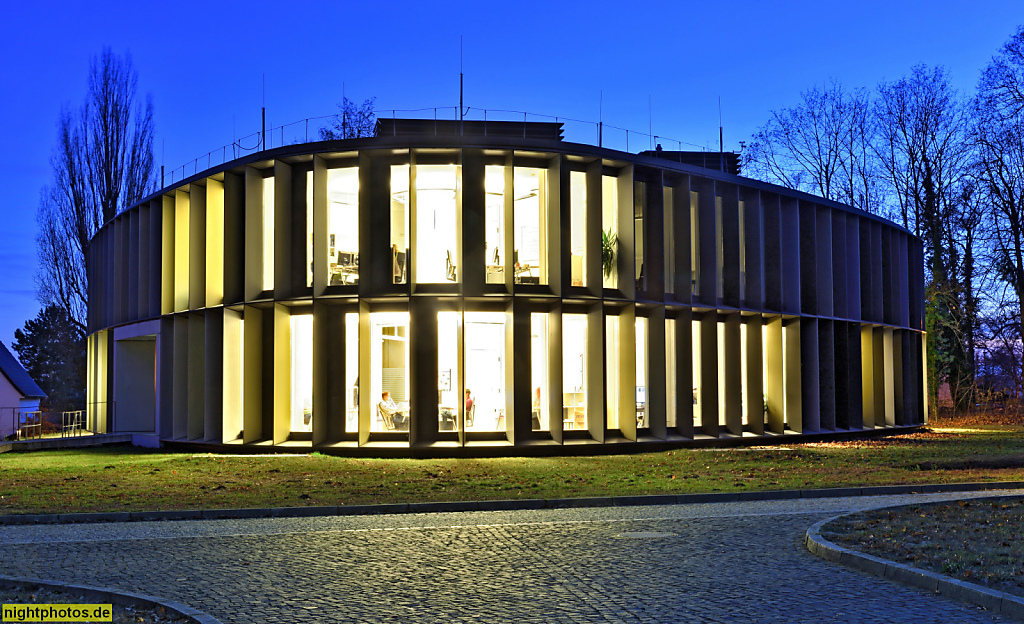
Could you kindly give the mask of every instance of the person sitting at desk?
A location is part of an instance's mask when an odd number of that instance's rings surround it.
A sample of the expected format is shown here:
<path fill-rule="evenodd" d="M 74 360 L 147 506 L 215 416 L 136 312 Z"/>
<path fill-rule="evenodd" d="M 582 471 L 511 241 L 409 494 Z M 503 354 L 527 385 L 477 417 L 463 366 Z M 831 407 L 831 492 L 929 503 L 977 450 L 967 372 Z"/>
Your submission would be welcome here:
<path fill-rule="evenodd" d="M 408 426 L 408 417 L 392 399 L 388 390 L 381 393 L 382 399 L 378 404 L 378 408 L 383 419 L 386 429 L 391 430 L 406 430 Z"/>

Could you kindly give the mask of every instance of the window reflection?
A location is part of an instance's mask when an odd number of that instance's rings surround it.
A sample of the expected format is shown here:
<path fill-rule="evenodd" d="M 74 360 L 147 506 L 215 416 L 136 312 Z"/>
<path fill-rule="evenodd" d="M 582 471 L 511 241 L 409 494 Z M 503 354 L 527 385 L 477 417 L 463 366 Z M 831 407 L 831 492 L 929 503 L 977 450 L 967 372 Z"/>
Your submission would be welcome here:
<path fill-rule="evenodd" d="M 357 284 L 359 279 L 359 255 L 358 168 L 352 167 L 341 169 L 330 169 L 327 174 L 327 242 L 329 285 Z"/>
<path fill-rule="evenodd" d="M 504 235 L 505 168 L 500 166 L 486 166 L 485 171 L 485 191 L 486 195 L 485 214 L 485 247 L 486 283 L 504 284 L 504 268 L 505 264 Z"/>
<path fill-rule="evenodd" d="M 291 407 L 290 430 L 294 432 L 310 432 L 312 428 L 312 395 L 313 391 L 312 370 L 312 327 L 313 317 L 309 314 L 303 315 L 294 315 L 290 317 L 291 346 Z"/>
<path fill-rule="evenodd" d="M 546 200 L 544 196 L 545 188 L 546 171 L 542 169 L 516 167 L 514 171 L 514 204 L 513 219 L 514 231 L 513 250 L 514 282 L 524 284 L 547 284 L 547 269 L 545 260 L 547 243 L 546 236 L 546 228 L 541 227 L 545 222 Z"/>
<path fill-rule="evenodd" d="M 587 390 L 586 383 L 587 319 L 586 314 L 565 314 L 563 318 L 563 426 L 564 430 L 587 430 L 586 395 Z"/>
<path fill-rule="evenodd" d="M 416 239 L 414 249 L 416 253 L 416 278 L 419 283 L 445 283 L 458 281 L 457 248 L 457 165 L 425 165 L 416 167 Z"/>

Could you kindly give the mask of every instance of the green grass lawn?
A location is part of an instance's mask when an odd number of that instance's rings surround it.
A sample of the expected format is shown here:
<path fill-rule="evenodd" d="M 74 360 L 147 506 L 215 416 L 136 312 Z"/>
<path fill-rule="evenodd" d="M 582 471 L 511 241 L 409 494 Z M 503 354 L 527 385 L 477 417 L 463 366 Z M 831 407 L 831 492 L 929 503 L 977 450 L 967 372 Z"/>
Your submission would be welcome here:
<path fill-rule="evenodd" d="M 170 453 L 124 447 L 0 454 L 0 514 L 258 507 L 604 496 L 673 493 L 724 492 L 875 485 L 1024 480 L 1024 424 L 981 425 L 959 423 L 913 434 L 865 440 L 723 450 L 681 450 L 635 455 L 580 457 L 467 459 L 353 459 L 319 455 L 229 456 Z"/>
<path fill-rule="evenodd" d="M 822 527 L 822 536 L 846 547 L 1024 597 L 1024 503 L 1024 499 L 1011 497 L 972 501 L 968 500 L 907 506 L 864 512 L 842 517 Z"/>

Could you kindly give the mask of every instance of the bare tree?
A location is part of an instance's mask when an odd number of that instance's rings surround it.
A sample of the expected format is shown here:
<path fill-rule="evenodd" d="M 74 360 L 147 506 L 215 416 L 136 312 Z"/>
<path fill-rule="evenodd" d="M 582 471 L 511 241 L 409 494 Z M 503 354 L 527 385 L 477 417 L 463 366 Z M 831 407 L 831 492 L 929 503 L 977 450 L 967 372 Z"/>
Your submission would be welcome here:
<path fill-rule="evenodd" d="M 838 82 L 833 80 L 820 89 L 816 87 L 801 93 L 801 101 L 794 107 L 771 112 L 770 120 L 755 133 L 745 155 L 744 169 L 756 177 L 791 188 L 809 192 L 872 212 L 878 211 L 879 203 L 878 182 L 871 144 L 874 135 L 868 94 L 861 89 L 846 93 Z"/>
<path fill-rule="evenodd" d="M 43 189 L 37 216 L 40 230 L 37 241 L 41 268 L 38 276 L 39 298 L 44 305 L 57 305 L 84 333 L 87 313 L 86 251 L 90 240 L 99 227 L 153 190 L 153 111 L 150 97 L 137 101 L 137 76 L 129 56 L 120 57 L 107 48 L 91 62 L 86 99 L 79 110 L 65 108 L 59 117 L 57 145 L 51 160 L 54 178 L 51 185 Z"/>
<path fill-rule="evenodd" d="M 376 118 L 374 111 L 375 98 L 366 99 L 359 107 L 345 97 L 342 102 L 338 104 L 339 113 L 335 114 L 328 126 L 320 128 L 319 132 L 321 140 L 328 140 L 370 137 L 375 136 Z"/>
<path fill-rule="evenodd" d="M 986 188 L 995 238 L 995 273 L 1010 286 L 1016 301 L 1003 303 L 1013 308 L 1018 340 L 1024 340 L 1024 231 L 1024 27 L 1021 27 L 993 58 L 982 74 L 975 106 L 976 123 L 975 132 L 979 149 L 981 177 Z"/>
<path fill-rule="evenodd" d="M 959 410 L 967 405 L 973 392 L 972 384 L 974 376 L 973 329 L 976 325 L 974 282 L 973 236 L 976 220 L 969 214 L 975 195 L 971 173 L 974 155 L 970 139 L 971 115 L 966 100 L 952 87 L 944 68 L 913 67 L 910 75 L 893 82 L 881 84 L 874 111 L 880 134 L 876 149 L 896 204 L 898 217 L 906 228 L 915 232 L 925 242 L 927 279 L 926 328 L 929 332 L 928 355 L 930 386 L 934 394 L 942 382 L 949 382 L 954 405 Z"/>

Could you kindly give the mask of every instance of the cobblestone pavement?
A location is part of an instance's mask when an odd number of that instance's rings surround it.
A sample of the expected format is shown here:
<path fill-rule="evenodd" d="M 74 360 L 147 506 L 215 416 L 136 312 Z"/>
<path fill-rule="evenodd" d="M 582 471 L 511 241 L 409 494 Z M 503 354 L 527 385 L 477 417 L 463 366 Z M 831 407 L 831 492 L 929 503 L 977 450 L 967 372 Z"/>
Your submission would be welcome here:
<path fill-rule="evenodd" d="M 0 527 L 0 575 L 68 581 L 148 594 L 185 603 L 229 623 L 370 622 L 765 622 L 1010 622 L 979 609 L 847 569 L 811 556 L 801 544 L 806 529 L 817 520 L 841 513 L 900 503 L 1005 494 L 994 491 L 982 493 L 890 496 L 656 506 L 346 517 L 190 521 Z"/>

